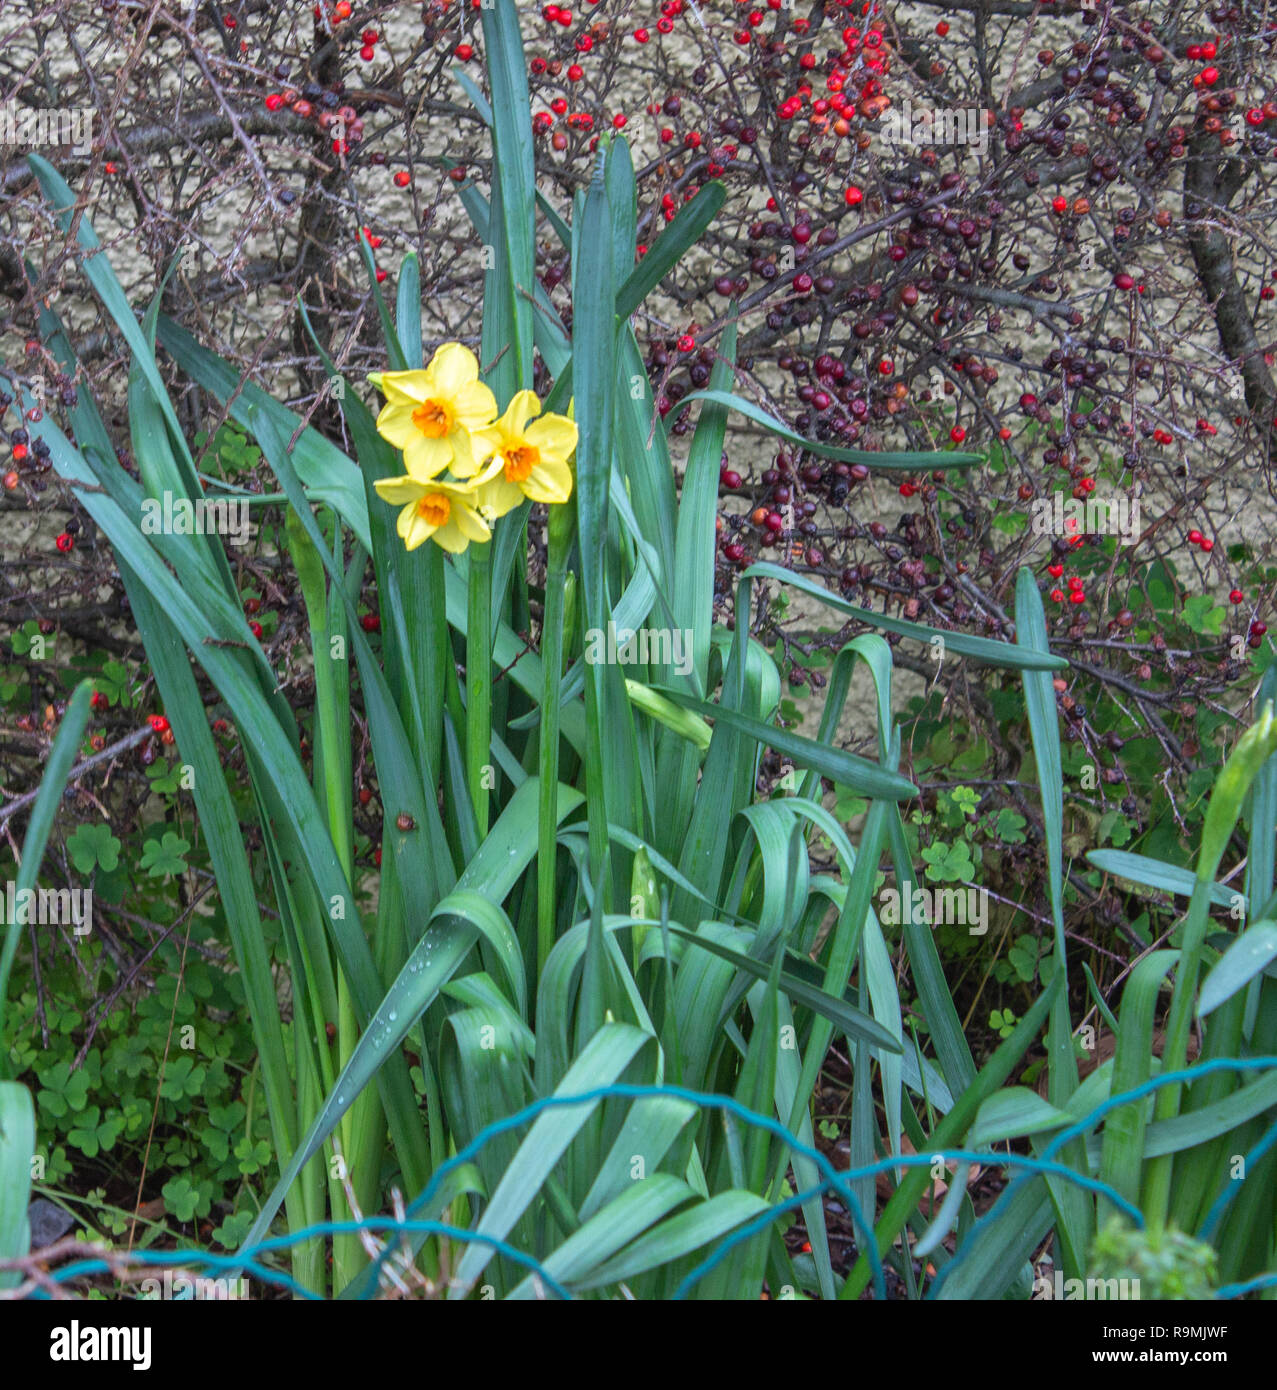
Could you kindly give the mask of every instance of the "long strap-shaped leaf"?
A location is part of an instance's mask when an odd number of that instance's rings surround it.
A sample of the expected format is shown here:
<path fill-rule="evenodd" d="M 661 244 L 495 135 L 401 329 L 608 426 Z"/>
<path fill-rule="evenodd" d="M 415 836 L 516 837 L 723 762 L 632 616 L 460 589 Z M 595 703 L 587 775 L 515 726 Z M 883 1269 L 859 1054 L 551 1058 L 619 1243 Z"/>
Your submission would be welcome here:
<path fill-rule="evenodd" d="M 1034 670 L 1060 670 L 1069 668 L 1067 660 L 1048 651 L 1019 648 L 1013 645 L 903 620 L 852 605 L 807 576 L 766 561 L 754 563 L 742 573 L 745 578 L 770 578 L 800 589 L 829 606 L 877 628 L 932 645 L 938 640 L 944 644 L 944 649 L 986 664 L 1009 669 Z"/>
<path fill-rule="evenodd" d="M 983 455 L 968 452 L 942 451 L 878 452 L 840 447 L 821 441 L 809 439 L 795 432 L 751 401 L 734 393 L 708 388 L 685 395 L 671 408 L 670 417 L 675 416 L 693 402 L 702 400 L 728 407 L 787 442 L 822 457 L 848 463 L 860 463 L 893 471 L 912 471 L 968 467 L 983 462 Z"/>
<path fill-rule="evenodd" d="M 515 0 L 493 0 L 480 9 L 492 93 L 494 174 L 499 190 L 504 255 L 495 256 L 509 282 L 501 287 L 509 300 L 509 315 L 515 331 L 507 346 L 512 354 L 511 377 L 515 390 L 532 385 L 533 324 L 530 300 L 535 283 L 535 176 L 531 111 L 526 61 Z M 489 227 L 489 236 L 498 228 Z"/>
<path fill-rule="evenodd" d="M 598 1098 L 577 1105 L 549 1108 L 538 1116 L 493 1196 L 475 1232 L 503 1239 L 543 1186 L 570 1144 L 602 1102 Z M 607 1023 L 587 1044 L 556 1089 L 555 1095 L 566 1096 L 584 1093 L 616 1081 L 645 1046 L 656 1041 L 651 1035 L 625 1024 Z M 462 1298 L 473 1286 L 494 1255 L 491 1247 L 478 1242 L 469 1245 L 458 1265 L 449 1298 Z"/>
<path fill-rule="evenodd" d="M 1022 676 L 1042 804 L 1047 855 L 1047 879 L 1054 931 L 1055 974 L 1065 981 L 1052 1007 L 1049 1035 L 1049 1098 L 1052 1104 L 1063 1109 L 1079 1083 L 1073 1044 L 1068 992 L 1066 948 L 1063 918 L 1063 776 L 1058 717 L 1053 683 L 1045 671 L 1024 669 Z M 1060 1218 L 1057 1226 L 1066 1277 L 1077 1277 L 1083 1269 L 1094 1227 L 1094 1209 L 1084 1191 L 1053 1176 L 1047 1179 Z M 1040 652 L 1050 651 L 1045 618 L 1037 582 L 1028 566 L 1021 568 L 1017 579 L 1015 614 L 1018 646 Z M 1067 1159 L 1082 1169 L 1086 1158 L 1081 1142 L 1070 1144 Z"/>

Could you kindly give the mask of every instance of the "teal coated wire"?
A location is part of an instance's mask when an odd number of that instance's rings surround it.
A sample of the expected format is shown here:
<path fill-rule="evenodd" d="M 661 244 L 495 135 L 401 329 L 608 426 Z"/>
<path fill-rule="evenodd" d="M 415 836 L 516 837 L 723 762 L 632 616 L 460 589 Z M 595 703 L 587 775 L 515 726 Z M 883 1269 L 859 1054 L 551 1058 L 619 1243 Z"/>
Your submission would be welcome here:
<path fill-rule="evenodd" d="M 716 1249 L 681 1281 L 672 1297 L 679 1301 L 736 1248 L 787 1212 L 833 1189 L 846 1204 L 857 1229 L 865 1234 L 876 1294 L 885 1300 L 885 1280 L 876 1237 L 851 1189 L 852 1181 L 903 1167 L 930 1166 L 936 1158 L 1028 1169 L 1010 1184 L 991 1209 L 975 1224 L 963 1246 L 940 1272 L 926 1294 L 929 1300 L 974 1248 L 979 1231 L 991 1223 L 1016 1190 L 1035 1176 L 1053 1175 L 1102 1195 L 1126 1212 L 1140 1229 L 1145 1225 L 1141 1211 L 1108 1184 L 1056 1162 L 1053 1155 L 1112 1111 L 1168 1085 L 1192 1081 L 1216 1071 L 1242 1072 L 1277 1067 L 1277 1056 L 1241 1060 L 1217 1059 L 1153 1078 L 1135 1088 L 1100 1103 L 1082 1119 L 1058 1134 L 1039 1157 L 947 1148 L 932 1154 L 894 1155 L 858 1169 L 836 1170 L 822 1152 L 801 1142 L 776 1119 L 755 1113 L 730 1097 L 698 1092 L 680 1086 L 613 1083 L 574 1095 L 544 1097 L 481 1130 L 467 1146 L 440 1168 L 406 1210 L 404 1219 L 371 1217 L 356 1221 L 318 1223 L 297 1232 L 270 1238 L 226 1257 L 203 1251 L 134 1251 L 129 1258 L 150 1267 L 197 1265 L 206 1269 L 248 1270 L 254 1278 L 313 1300 L 323 1300 L 282 1272 L 263 1267 L 255 1257 L 322 1236 L 371 1230 L 444 1236 L 466 1244 L 480 1244 L 534 1273 L 555 1296 L 568 1301 L 572 1296 L 537 1259 L 496 1237 L 434 1221 L 412 1219 L 436 1195 L 449 1174 L 470 1160 L 492 1139 L 532 1120 L 548 1109 L 578 1106 L 604 1099 L 664 1096 L 688 1101 L 700 1108 L 722 1110 L 782 1140 L 789 1148 L 813 1161 L 823 1176 L 819 1185 L 774 1205 L 720 1241 Z M 86 1274 L 111 1271 L 106 1260 L 78 1261 L 49 1274 L 58 1283 Z M 1216 1291 L 1221 1301 L 1277 1283 L 1277 1274 L 1263 1276 Z M 387 1246 L 369 1268 L 366 1299 L 376 1292 L 381 1268 L 394 1252 Z M 1275 1123 L 1247 1156 L 1247 1168 L 1277 1140 Z M 1211 1230 L 1238 1189 L 1234 1189 L 1213 1206 L 1202 1229 Z"/>
<path fill-rule="evenodd" d="M 1232 1201 L 1241 1189 L 1241 1183 L 1234 1186 L 1226 1185 L 1207 1215 L 1198 1232 L 1199 1239 L 1209 1240 L 1219 1222 L 1223 1217 Z M 1253 1165 L 1277 1142 L 1277 1122 L 1274 1122 L 1243 1158 L 1243 1172 L 1248 1173 Z"/>
<path fill-rule="evenodd" d="M 1085 1133 L 1111 1111 L 1131 1103 L 1167 1085 L 1193 1081 L 1217 1071 L 1241 1072 L 1277 1068 L 1277 1057 L 1270 1056 L 1250 1059 L 1214 1059 L 1177 1072 L 1167 1073 L 1149 1079 L 1141 1085 L 1097 1105 L 1081 1120 L 1062 1131 L 1045 1148 L 1041 1157 L 1045 1160 L 1074 1139 Z M 946 1280 L 974 1249 L 979 1232 L 993 1224 L 1015 1193 L 1036 1175 L 1030 1172 L 1015 1179 L 1000 1196 L 997 1202 L 976 1222 L 963 1246 L 940 1272 L 926 1295 L 927 1299 L 934 1299 Z"/>

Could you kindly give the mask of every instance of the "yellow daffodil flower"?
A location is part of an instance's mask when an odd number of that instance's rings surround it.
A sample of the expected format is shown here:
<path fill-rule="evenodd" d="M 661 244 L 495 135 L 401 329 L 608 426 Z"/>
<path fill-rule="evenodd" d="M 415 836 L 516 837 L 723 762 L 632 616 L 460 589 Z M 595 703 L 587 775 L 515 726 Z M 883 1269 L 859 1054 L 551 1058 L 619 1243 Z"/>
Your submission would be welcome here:
<path fill-rule="evenodd" d="M 450 467 L 456 476 L 469 476 L 477 469 L 471 446 L 471 433 L 491 424 L 498 412 L 492 391 L 478 379 L 479 371 L 476 355 L 459 343 L 441 345 L 425 369 L 380 373 L 373 381 L 387 398 L 376 422 L 381 436 L 403 451 L 406 469 L 411 478 L 424 481 L 433 479 Z"/>
<path fill-rule="evenodd" d="M 572 419 L 551 413 L 533 419 L 540 407 L 538 397 L 530 389 L 517 392 L 503 416 L 492 425 L 475 430 L 472 435 L 475 461 L 493 460 L 474 480 L 482 490 L 482 509 L 491 517 L 503 515 L 527 498 L 539 502 L 559 504 L 567 502 L 572 490 L 572 474 L 567 462 L 577 445 L 578 430 Z"/>
<path fill-rule="evenodd" d="M 421 479 L 410 476 L 378 480 L 374 485 L 380 497 L 392 505 L 404 504 L 397 523 L 397 532 L 409 552 L 430 539 L 453 554 L 464 552 L 471 541 L 486 542 L 491 539 L 491 532 L 479 510 L 480 496 L 474 484 L 460 485 L 436 479 Z"/>

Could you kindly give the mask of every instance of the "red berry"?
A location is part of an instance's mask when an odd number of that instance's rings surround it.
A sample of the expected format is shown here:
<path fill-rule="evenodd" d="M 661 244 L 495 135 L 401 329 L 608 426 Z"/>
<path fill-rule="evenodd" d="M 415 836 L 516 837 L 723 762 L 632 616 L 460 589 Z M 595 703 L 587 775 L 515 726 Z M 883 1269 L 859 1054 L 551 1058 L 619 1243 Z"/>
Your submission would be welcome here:
<path fill-rule="evenodd" d="M 1053 199 L 1052 205 L 1053 209 L 1056 214 L 1062 215 L 1067 211 L 1068 205 L 1068 200 L 1063 196 L 1058 196 Z"/>
<path fill-rule="evenodd" d="M 364 631 L 369 632 L 376 632 L 380 630 L 380 617 L 376 614 L 366 614 L 361 619 L 361 625 Z"/>
<path fill-rule="evenodd" d="M 161 715 L 151 715 L 148 720 L 150 726 L 153 731 L 158 734 L 162 734 L 168 730 L 170 726 L 167 718 Z"/>
<path fill-rule="evenodd" d="M 1050 596 L 1052 602 L 1059 603 L 1063 602 L 1065 595 L 1060 589 L 1056 588 L 1051 591 Z"/>
<path fill-rule="evenodd" d="M 1203 538 L 1202 534 L 1197 528 L 1189 531 L 1187 538 L 1190 544 L 1199 545 L 1203 542 Z"/>
<path fill-rule="evenodd" d="M 58 551 L 62 553 L 68 553 L 74 548 L 74 539 L 69 533 L 63 532 L 58 535 L 55 539 L 55 544 Z"/>
<path fill-rule="evenodd" d="M 619 113 L 613 117 L 612 124 L 615 129 L 619 130 L 624 128 L 627 123 L 627 118 L 623 113 Z"/>
<path fill-rule="evenodd" d="M 950 26 L 947 22 L 942 20 L 935 25 L 935 32 L 939 37 L 943 37 L 947 36 L 950 30 Z"/>
<path fill-rule="evenodd" d="M 689 334 L 683 334 L 678 339 L 677 346 L 679 351 L 685 353 L 689 353 L 695 350 L 696 346 L 695 338 Z"/>
<path fill-rule="evenodd" d="M 1203 85 L 1212 86 L 1218 81 L 1219 75 L 1218 69 L 1212 66 L 1204 69 L 1200 75 Z"/>
<path fill-rule="evenodd" d="M 1048 573 L 1054 578 L 1060 578 L 1063 573 L 1063 563 L 1056 562 L 1048 566 Z"/>
<path fill-rule="evenodd" d="M 374 61 L 375 55 L 375 49 L 370 45 L 365 45 L 360 48 L 359 54 L 360 58 L 364 63 Z"/>
<path fill-rule="evenodd" d="M 1080 590 L 1074 590 L 1069 596 L 1071 602 L 1075 604 L 1081 604 L 1085 602 L 1086 595 Z"/>
<path fill-rule="evenodd" d="M 1234 589 L 1230 591 L 1229 598 L 1230 602 L 1235 605 L 1241 604 L 1244 600 L 1245 596 L 1243 592 L 1239 589 Z"/>
<path fill-rule="evenodd" d="M 881 375 L 891 375 L 894 371 L 894 362 L 890 359 L 882 359 L 878 365 L 878 370 Z"/>
<path fill-rule="evenodd" d="M 1134 288 L 1135 284 L 1133 277 L 1128 274 L 1123 272 L 1119 272 L 1113 276 L 1113 282 L 1114 286 L 1123 291 L 1129 291 Z"/>
<path fill-rule="evenodd" d="M 571 64 L 567 71 L 567 76 L 570 81 L 575 83 L 581 80 L 584 76 L 584 72 L 581 66 L 576 64 Z"/>
<path fill-rule="evenodd" d="M 263 635 L 263 629 L 260 623 L 254 621 L 249 624 L 250 630 L 255 638 L 260 639 Z"/>
<path fill-rule="evenodd" d="M 1208 553 L 1213 549 L 1214 541 L 1209 538 L 1204 538 L 1200 543 L 1200 547 L 1203 551 Z"/>
<path fill-rule="evenodd" d="M 264 103 L 266 109 L 273 112 L 278 110 L 285 104 L 283 96 L 278 93 L 272 93 L 265 96 Z"/>
<path fill-rule="evenodd" d="M 650 36 L 649 31 L 645 28 L 640 27 L 633 32 L 633 36 L 636 42 L 640 44 L 646 44 L 649 40 Z"/>
<path fill-rule="evenodd" d="M 845 190 L 844 199 L 847 205 L 853 207 L 859 205 L 863 199 L 863 192 L 859 187 L 852 185 Z"/>
<path fill-rule="evenodd" d="M 393 180 L 394 184 L 400 188 L 407 187 L 411 181 L 411 176 L 406 170 L 400 170 L 395 173 Z"/>
<path fill-rule="evenodd" d="M 473 56 L 474 49 L 470 44 L 462 43 L 457 45 L 454 51 L 456 57 L 463 61 L 469 61 Z"/>
<path fill-rule="evenodd" d="M 966 432 L 963 427 L 955 425 L 950 432 L 950 439 L 955 443 L 962 443 L 966 436 Z"/>

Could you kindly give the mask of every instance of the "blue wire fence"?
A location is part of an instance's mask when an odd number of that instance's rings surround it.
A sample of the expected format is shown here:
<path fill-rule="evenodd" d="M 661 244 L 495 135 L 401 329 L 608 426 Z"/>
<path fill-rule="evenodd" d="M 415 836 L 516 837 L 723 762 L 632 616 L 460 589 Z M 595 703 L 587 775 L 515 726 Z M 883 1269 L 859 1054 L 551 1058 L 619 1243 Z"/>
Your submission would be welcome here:
<path fill-rule="evenodd" d="M 925 1295 L 931 1299 L 976 1247 L 983 1232 L 998 1220 L 1015 1193 L 1035 1176 L 1053 1176 L 1105 1197 L 1141 1230 L 1146 1225 L 1139 1209 L 1110 1185 L 1058 1162 L 1054 1156 L 1071 1141 L 1087 1132 L 1112 1111 L 1146 1097 L 1165 1085 L 1190 1083 L 1212 1073 L 1257 1071 L 1277 1068 L 1277 1056 L 1241 1060 L 1216 1059 L 1152 1078 L 1136 1088 L 1104 1101 L 1053 1138 L 1040 1157 L 954 1148 L 926 1154 L 894 1155 L 860 1168 L 837 1170 L 820 1150 L 802 1143 L 776 1119 L 756 1113 L 731 1098 L 670 1085 L 610 1084 L 573 1095 L 544 1097 L 479 1132 L 470 1144 L 438 1169 L 422 1192 L 407 1206 L 403 1218 L 371 1216 L 355 1221 L 317 1223 L 288 1235 L 269 1238 L 225 1257 L 204 1250 L 132 1251 L 127 1259 L 137 1265 L 174 1268 L 196 1266 L 234 1276 L 246 1271 L 254 1278 L 306 1299 L 321 1300 L 322 1296 L 302 1287 L 289 1274 L 260 1263 L 260 1258 L 312 1239 L 357 1232 L 445 1237 L 462 1245 L 479 1244 L 536 1275 L 547 1293 L 566 1300 L 573 1296 L 536 1257 L 486 1233 L 415 1216 L 437 1196 L 449 1176 L 476 1156 L 492 1139 L 524 1126 L 547 1110 L 618 1098 L 668 1097 L 688 1101 L 702 1109 L 717 1110 L 780 1139 L 793 1153 L 811 1159 L 822 1176 L 818 1184 L 776 1203 L 723 1238 L 714 1250 L 685 1276 L 671 1297 L 681 1301 L 737 1248 L 785 1214 L 832 1191 L 845 1204 L 861 1237 L 859 1248 L 870 1261 L 876 1297 L 886 1299 L 884 1269 L 874 1230 L 851 1187 L 855 1180 L 902 1168 L 931 1167 L 937 1159 L 1026 1170 L 1015 1177 L 988 1211 L 976 1221 L 952 1259 L 942 1266 Z M 46 1276 L 58 1284 L 113 1270 L 108 1260 L 90 1258 L 63 1265 Z M 1198 1234 L 1208 1240 L 1243 1185 L 1245 1178 L 1226 1187 L 1211 1209 Z M 1217 1289 L 1215 1298 L 1227 1301 L 1277 1284 L 1277 1271 Z M 384 1265 L 396 1254 L 396 1244 L 387 1243 L 373 1262 L 358 1297 L 366 1299 L 376 1294 Z M 1276 1119 L 1245 1157 L 1245 1174 L 1277 1141 Z M 49 1297 L 41 1290 L 31 1297 Z"/>

